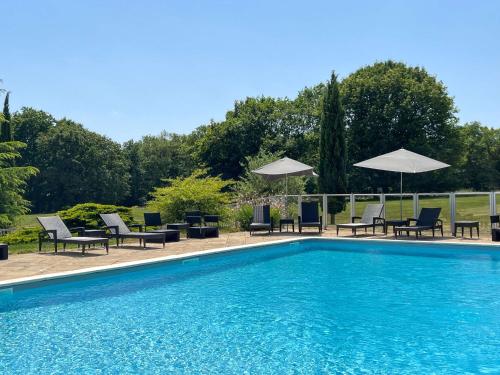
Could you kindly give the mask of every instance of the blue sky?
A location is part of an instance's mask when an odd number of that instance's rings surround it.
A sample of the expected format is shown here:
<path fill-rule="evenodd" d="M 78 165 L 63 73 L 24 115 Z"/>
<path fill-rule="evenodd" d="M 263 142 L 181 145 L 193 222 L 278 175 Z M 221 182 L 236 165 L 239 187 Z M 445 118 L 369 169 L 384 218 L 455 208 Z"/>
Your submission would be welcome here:
<path fill-rule="evenodd" d="M 500 127 L 500 1 L 252 1 L 53 1 L 1 0 L 0 5 L 2 24 L 2 41 L 0 51 L 0 78 L 4 80 L 3 87 L 11 91 L 11 109 L 16 110 L 23 106 L 30 106 L 48 111 L 58 118 L 65 116 L 120 142 L 165 130 L 170 132 L 187 133 L 212 119 L 221 120 L 236 99 L 259 95 L 294 97 L 299 90 L 326 80 L 333 68 L 342 78 L 364 65 L 389 58 L 424 67 L 445 83 L 458 108 L 461 122 L 477 120 L 489 126 Z"/>

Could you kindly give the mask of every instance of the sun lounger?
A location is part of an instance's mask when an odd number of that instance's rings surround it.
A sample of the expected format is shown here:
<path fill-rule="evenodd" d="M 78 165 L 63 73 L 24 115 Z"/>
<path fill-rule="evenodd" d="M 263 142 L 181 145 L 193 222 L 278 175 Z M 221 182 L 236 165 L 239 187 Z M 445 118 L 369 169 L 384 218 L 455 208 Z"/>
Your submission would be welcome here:
<path fill-rule="evenodd" d="M 161 233 L 147 232 L 132 232 L 129 228 L 123 221 L 121 217 L 116 212 L 111 214 L 100 214 L 101 219 L 105 222 L 105 227 L 109 232 L 110 237 L 116 238 L 117 242 L 117 248 L 119 245 L 119 240 L 122 240 L 126 238 L 132 238 L 139 239 L 139 244 L 144 246 L 145 249 L 147 242 L 161 242 L 163 245 L 163 249 L 165 246 L 165 234 Z"/>
<path fill-rule="evenodd" d="M 81 249 L 83 255 L 85 254 L 86 248 L 96 244 L 103 244 L 107 254 L 109 251 L 109 238 L 71 236 L 71 232 L 59 216 L 47 216 L 45 217 L 37 217 L 38 222 L 45 229 L 39 233 L 39 252 L 42 248 L 42 242 L 47 240 L 53 242 L 54 244 L 55 253 L 57 254 L 58 250 L 58 245 L 59 243 L 63 244 L 63 249 L 66 250 L 66 244 L 77 244 Z M 83 228 L 71 228 L 75 231 L 82 232 Z"/>
<path fill-rule="evenodd" d="M 306 227 L 318 228 L 320 234 L 322 231 L 322 218 L 319 214 L 319 208 L 317 202 L 302 202 L 301 208 L 303 213 L 298 217 L 299 233 L 302 233 L 302 229 Z"/>
<path fill-rule="evenodd" d="M 144 213 L 144 228 L 147 233 L 147 227 L 151 227 L 156 228 L 149 232 L 156 233 L 164 233 L 166 242 L 173 241 L 171 242 L 176 242 L 180 240 L 180 230 L 174 229 L 167 229 L 162 223 L 161 216 L 159 212 L 152 213 Z M 153 240 L 149 242 L 154 242 Z"/>
<path fill-rule="evenodd" d="M 260 205 L 254 207 L 253 211 L 253 215 L 252 222 L 249 227 L 250 231 L 250 235 L 257 231 L 268 231 L 269 235 L 273 230 L 273 220 L 270 213 L 270 205 Z"/>
<path fill-rule="evenodd" d="M 443 237 L 443 224 L 439 217 L 442 208 L 422 208 L 419 215 L 418 219 L 411 218 L 407 219 L 407 226 L 398 226 L 394 227 L 394 234 L 397 239 L 398 233 L 400 236 L 402 232 L 406 232 L 409 237 L 409 232 L 415 232 L 416 239 L 418 239 L 418 236 L 422 234 L 422 231 L 431 230 L 434 238 L 435 236 L 435 231 L 439 229 Z M 415 221 L 415 226 L 410 224 Z"/>
<path fill-rule="evenodd" d="M 356 237 L 357 229 L 365 229 L 365 233 L 368 227 L 373 229 L 373 234 L 375 234 L 375 230 L 376 226 L 380 226 L 385 229 L 385 219 L 381 217 L 384 205 L 382 204 L 368 204 L 365 208 L 362 217 L 352 217 L 351 223 L 337 224 L 336 225 L 337 236 L 339 233 L 339 228 L 350 228 Z M 356 220 L 361 220 L 357 223 Z"/>

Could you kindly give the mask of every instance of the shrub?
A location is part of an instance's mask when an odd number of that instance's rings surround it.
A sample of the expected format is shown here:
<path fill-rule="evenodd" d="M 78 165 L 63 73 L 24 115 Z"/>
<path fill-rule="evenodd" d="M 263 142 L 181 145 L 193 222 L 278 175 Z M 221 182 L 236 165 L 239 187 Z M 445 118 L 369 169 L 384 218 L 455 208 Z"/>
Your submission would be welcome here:
<path fill-rule="evenodd" d="M 133 219 L 131 209 L 126 207 L 93 203 L 86 203 L 82 204 L 78 204 L 66 210 L 59 211 L 58 214 L 68 227 L 78 227 L 82 226 L 88 228 L 97 228 L 102 227 L 103 224 L 99 214 L 104 213 L 119 213 L 125 223 L 129 224 L 133 222 Z"/>
<path fill-rule="evenodd" d="M 24 244 L 34 242 L 38 240 L 38 233 L 40 232 L 41 228 L 28 227 L 30 228 L 24 228 L 16 230 L 5 235 L 0 237 L 0 242 L 6 243 L 10 245 L 20 244 Z"/>
<path fill-rule="evenodd" d="M 201 170 L 196 170 L 188 177 L 184 178 L 180 177 L 172 179 L 167 179 L 168 186 L 156 188 L 151 194 L 153 198 L 148 204 L 148 207 L 160 212 L 163 220 L 167 223 L 184 219 L 185 212 L 192 210 L 199 210 L 204 213 L 209 214 L 216 214 L 224 217 L 227 212 L 227 205 L 230 200 L 230 195 L 227 191 L 228 187 L 233 184 L 233 180 L 223 180 L 219 177 L 207 177 L 205 171 Z"/>
<path fill-rule="evenodd" d="M 237 209 L 236 214 L 236 220 L 241 230 L 248 231 L 253 218 L 253 206 L 248 204 L 244 204 Z M 271 216 L 273 220 L 275 226 L 279 225 L 279 221 L 281 217 L 279 209 L 275 208 L 276 207 L 271 207 Z"/>

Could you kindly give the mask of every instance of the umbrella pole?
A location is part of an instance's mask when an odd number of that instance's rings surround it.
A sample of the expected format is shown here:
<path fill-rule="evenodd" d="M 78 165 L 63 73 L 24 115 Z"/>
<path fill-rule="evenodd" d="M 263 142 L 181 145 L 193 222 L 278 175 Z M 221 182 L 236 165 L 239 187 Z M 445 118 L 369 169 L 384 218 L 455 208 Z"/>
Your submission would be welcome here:
<path fill-rule="evenodd" d="M 286 181 L 285 200 L 285 213 L 287 219 L 288 217 L 288 200 L 287 196 L 288 192 L 288 176 L 286 173 L 285 177 Z"/>
<path fill-rule="evenodd" d="M 402 220 L 403 204 L 402 206 L 403 190 L 402 188 L 403 184 L 403 175 L 401 171 L 400 173 L 400 220 Z"/>

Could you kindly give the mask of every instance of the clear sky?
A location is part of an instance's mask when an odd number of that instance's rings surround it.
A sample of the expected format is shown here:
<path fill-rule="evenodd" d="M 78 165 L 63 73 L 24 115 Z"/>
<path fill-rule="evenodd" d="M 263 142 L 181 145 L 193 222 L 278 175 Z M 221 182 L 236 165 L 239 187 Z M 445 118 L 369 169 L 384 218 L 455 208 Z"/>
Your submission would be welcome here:
<path fill-rule="evenodd" d="M 187 133 L 212 119 L 221 120 L 235 100 L 257 95 L 294 97 L 299 90 L 326 80 L 333 68 L 342 78 L 364 65 L 389 58 L 424 67 L 445 83 L 458 108 L 461 122 L 477 120 L 489 126 L 500 127 L 500 1 L 443 1 L 216 1 L 187 1 L 1 0 L 0 78 L 5 88 L 11 91 L 11 110 L 30 106 L 48 111 L 58 118 L 65 116 L 120 142 L 165 130 L 170 132 Z"/>

